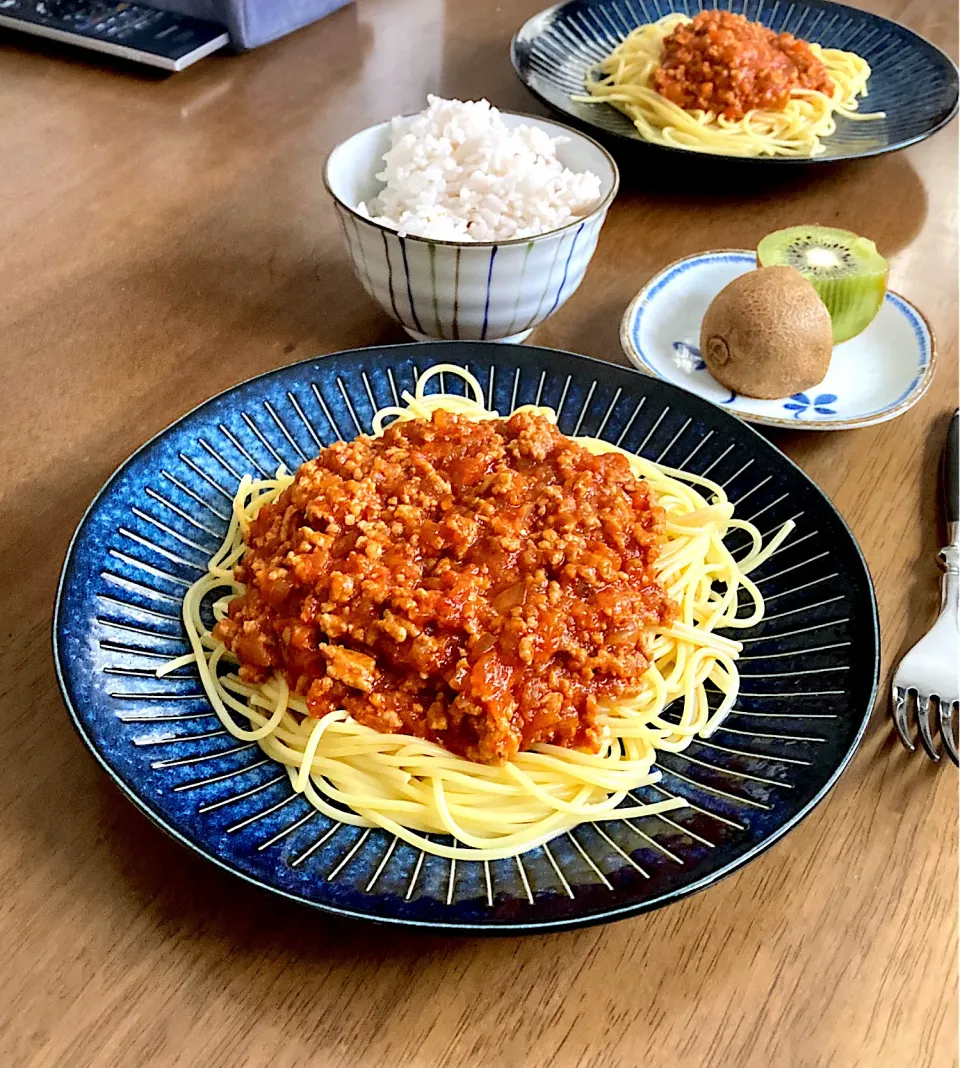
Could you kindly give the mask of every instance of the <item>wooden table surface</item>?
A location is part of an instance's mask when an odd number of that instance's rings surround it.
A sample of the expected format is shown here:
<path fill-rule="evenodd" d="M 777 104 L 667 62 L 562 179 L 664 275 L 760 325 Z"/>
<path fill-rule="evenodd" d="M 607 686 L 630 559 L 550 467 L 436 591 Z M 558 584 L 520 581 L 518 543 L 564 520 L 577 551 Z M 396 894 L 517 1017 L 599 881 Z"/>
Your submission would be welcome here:
<path fill-rule="evenodd" d="M 882 700 L 851 767 L 826 801 L 784 841 L 725 882 L 678 905 L 611 926 L 527 939 L 449 939 L 340 923 L 264 895 L 188 853 L 142 818 L 95 765 L 67 722 L 49 653 L 51 609 L 63 553 L 85 506 L 114 467 L 145 439 L 209 395 L 280 364 L 348 347 L 403 339 L 355 281 L 319 176 L 327 150 L 356 129 L 423 104 L 426 92 L 489 98 L 508 109 L 537 110 L 509 69 L 508 40 L 539 0 L 476 4 L 464 0 L 364 0 L 315 26 L 245 57 L 215 57 L 165 81 L 9 36 L 0 37 L 0 391 L 8 412 L 0 424 L 1 717 L 10 738 L 0 763 L 0 1063 L 10 1068 L 389 1066 L 541 1068 L 782 1068 L 942 1068 L 957 1064 L 957 776 L 896 745 Z M 818 220 L 872 236 L 891 261 L 891 285 L 922 307 L 939 337 L 940 369 L 927 397 L 896 422 L 843 434 L 770 433 L 831 496 L 859 539 L 878 587 L 885 673 L 934 618 L 937 580 L 936 459 L 957 394 L 956 123 L 927 142 L 893 156 L 720 191 L 710 188 L 708 165 L 687 190 L 654 174 L 627 176 L 581 290 L 532 339 L 621 363 L 617 322 L 630 297 L 656 270 L 679 256 L 712 247 L 748 246 L 777 226 Z M 956 6 L 948 0 L 870 0 L 867 4 L 955 52 Z"/>

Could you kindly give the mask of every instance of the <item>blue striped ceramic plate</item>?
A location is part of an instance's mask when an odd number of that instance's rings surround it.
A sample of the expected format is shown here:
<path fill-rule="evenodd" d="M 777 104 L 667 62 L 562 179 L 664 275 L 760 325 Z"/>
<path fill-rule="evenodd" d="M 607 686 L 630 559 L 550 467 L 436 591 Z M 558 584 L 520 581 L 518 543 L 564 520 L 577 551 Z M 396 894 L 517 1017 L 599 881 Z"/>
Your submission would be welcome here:
<path fill-rule="evenodd" d="M 68 551 L 55 610 L 54 647 L 60 682 L 73 722 L 89 748 L 123 791 L 157 824 L 205 857 L 257 885 L 336 914 L 449 931 L 524 933 L 617 919 L 676 900 L 738 868 L 786 833 L 824 797 L 854 752 L 873 704 L 878 672 L 877 615 L 869 573 L 852 534 L 821 490 L 753 429 L 706 401 L 638 372 L 557 351 L 449 341 L 346 352 L 279 369 L 213 398 L 147 443 L 115 473 L 88 509 Z M 661 784 L 637 792 L 644 797 L 683 796 L 690 806 L 663 816 L 579 827 L 516 860 L 456 863 L 424 854 L 383 832 L 334 823 L 293 793 L 283 768 L 223 730 L 190 667 L 158 680 L 156 667 L 187 649 L 180 619 L 182 597 L 223 535 L 238 478 L 296 466 L 325 444 L 369 430 L 373 410 L 392 403 L 435 361 L 469 366 L 500 413 L 536 401 L 555 407 L 564 432 L 594 435 L 678 468 L 706 474 L 724 485 L 741 513 L 768 535 L 792 517 L 796 532 L 754 575 L 768 602 L 767 620 L 745 633 L 741 693 L 733 714 L 709 741 L 696 741 L 685 753 L 661 755 Z M 736 533 L 729 540 L 735 554 L 746 547 Z"/>
<path fill-rule="evenodd" d="M 957 113 L 958 77 L 957 67 L 941 50 L 907 28 L 875 14 L 825 0 L 570 0 L 545 10 L 528 20 L 512 40 L 511 57 L 517 74 L 531 92 L 552 109 L 593 134 L 662 152 L 685 153 L 685 149 L 651 145 L 641 140 L 628 118 L 610 106 L 572 103 L 571 95 L 582 93 L 586 70 L 610 52 L 633 28 L 676 12 L 693 15 L 706 8 L 722 8 L 826 47 L 858 52 L 871 66 L 868 96 L 862 108 L 886 112 L 887 119 L 866 123 L 837 118 L 837 132 L 825 140 L 826 152 L 810 160 L 785 157 L 740 160 L 749 163 L 807 164 L 865 157 L 900 149 L 935 133 Z"/>

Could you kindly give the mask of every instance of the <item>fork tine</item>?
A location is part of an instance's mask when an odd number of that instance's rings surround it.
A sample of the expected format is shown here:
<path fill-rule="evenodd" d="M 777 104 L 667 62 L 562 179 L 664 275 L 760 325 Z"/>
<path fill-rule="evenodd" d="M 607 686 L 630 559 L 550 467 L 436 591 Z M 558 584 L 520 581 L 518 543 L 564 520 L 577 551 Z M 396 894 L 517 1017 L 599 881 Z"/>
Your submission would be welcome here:
<path fill-rule="evenodd" d="M 954 702 L 948 702 L 941 699 L 939 703 L 938 718 L 938 725 L 943 744 L 949 757 L 955 765 L 960 766 L 960 758 L 954 733 Z"/>
<path fill-rule="evenodd" d="M 894 723 L 901 742 L 910 752 L 915 751 L 916 746 L 910 735 L 907 716 L 907 691 L 893 685 L 891 695 Z"/>
<path fill-rule="evenodd" d="M 921 742 L 931 760 L 939 763 L 940 754 L 934 745 L 930 721 L 930 697 L 917 691 L 917 711 L 916 716 Z"/>

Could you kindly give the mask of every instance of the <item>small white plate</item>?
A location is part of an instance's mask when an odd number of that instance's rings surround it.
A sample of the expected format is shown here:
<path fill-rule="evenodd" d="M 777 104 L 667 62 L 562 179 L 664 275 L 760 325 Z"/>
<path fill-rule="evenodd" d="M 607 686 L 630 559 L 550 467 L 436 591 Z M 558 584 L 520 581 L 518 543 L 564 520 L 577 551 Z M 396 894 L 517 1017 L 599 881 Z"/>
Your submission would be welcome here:
<path fill-rule="evenodd" d="M 889 291 L 874 321 L 859 335 L 835 347 L 827 377 L 811 391 L 776 400 L 761 400 L 734 394 L 716 381 L 706 369 L 699 352 L 700 321 L 716 294 L 736 277 L 756 268 L 755 253 L 748 250 L 729 249 L 705 252 L 676 261 L 649 281 L 629 305 L 621 324 L 621 344 L 630 361 L 643 372 L 672 383 L 728 409 L 751 423 L 796 429 L 819 430 L 852 429 L 886 421 L 902 414 L 920 399 L 933 379 L 936 357 L 934 336 L 922 313 L 902 297 Z"/>

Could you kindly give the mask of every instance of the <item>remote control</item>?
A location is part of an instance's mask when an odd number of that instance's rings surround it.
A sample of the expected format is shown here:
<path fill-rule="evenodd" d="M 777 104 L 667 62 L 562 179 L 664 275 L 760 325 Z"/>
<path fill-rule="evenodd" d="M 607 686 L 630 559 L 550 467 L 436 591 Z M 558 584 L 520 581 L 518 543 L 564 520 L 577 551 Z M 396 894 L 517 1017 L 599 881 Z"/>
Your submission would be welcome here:
<path fill-rule="evenodd" d="M 0 26 L 83 47 L 172 71 L 180 70 L 228 44 L 229 38 L 225 30 L 217 24 L 140 4 L 103 2 L 99 0 L 0 0 Z"/>

